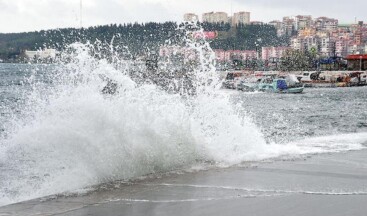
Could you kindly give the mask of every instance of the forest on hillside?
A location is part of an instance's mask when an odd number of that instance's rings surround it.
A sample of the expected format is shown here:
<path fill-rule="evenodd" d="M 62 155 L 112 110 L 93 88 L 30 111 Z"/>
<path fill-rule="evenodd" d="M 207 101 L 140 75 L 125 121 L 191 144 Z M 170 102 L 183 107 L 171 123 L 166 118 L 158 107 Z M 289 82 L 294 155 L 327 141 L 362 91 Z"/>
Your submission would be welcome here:
<path fill-rule="evenodd" d="M 79 29 L 69 28 L 41 31 L 18 33 L 0 34 L 0 59 L 6 60 L 14 60 L 20 57 L 24 50 L 35 50 L 45 48 L 54 48 L 61 51 L 69 44 L 76 42 L 80 42 L 84 43 L 89 42 L 93 44 L 97 42 L 104 45 L 111 45 L 114 47 L 128 47 L 129 52 L 133 55 L 139 55 L 149 50 L 153 50 L 158 51 L 159 46 L 168 42 L 175 43 L 181 39 L 183 24 L 178 24 L 174 22 L 157 23 L 151 22 L 142 24 L 137 23 L 131 24 L 113 24 Z M 226 37 L 220 37 L 210 42 L 213 49 L 223 49 L 227 50 L 232 49 L 248 49 L 255 50 L 257 47 L 286 45 L 288 41 L 287 38 L 278 38 L 274 27 L 269 25 L 241 25 L 233 26 L 223 23 L 198 23 L 206 31 L 216 31 L 225 33 Z"/>

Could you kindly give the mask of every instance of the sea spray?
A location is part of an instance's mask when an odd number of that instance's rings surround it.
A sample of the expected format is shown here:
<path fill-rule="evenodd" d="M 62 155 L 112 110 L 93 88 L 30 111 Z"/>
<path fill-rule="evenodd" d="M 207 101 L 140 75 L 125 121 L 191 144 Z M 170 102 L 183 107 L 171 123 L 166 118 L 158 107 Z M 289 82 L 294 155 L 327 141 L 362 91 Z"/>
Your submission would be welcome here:
<path fill-rule="evenodd" d="M 234 112 L 226 94 L 218 93 L 219 79 L 215 71 L 213 53 L 205 40 L 196 41 L 190 38 L 190 33 L 185 31 L 184 46 L 198 54 L 198 63 L 189 73 L 194 91 L 167 92 L 161 85 L 156 85 L 151 82 L 132 79 L 130 75 L 134 73 L 145 73 L 143 64 L 133 70 L 128 66 L 132 61 L 128 59 L 118 59 L 114 53 L 108 58 L 102 58 L 99 50 L 94 45 L 76 43 L 69 46 L 61 55 L 61 61 L 52 67 L 47 76 L 51 83 L 44 83 L 42 79 L 38 79 L 36 69 L 27 81 L 32 89 L 23 96 L 27 98 L 22 114 L 14 118 L 12 131 L 8 138 L 2 141 L 1 165 L 12 171 L 2 174 L 1 178 L 7 180 L 2 184 L 1 199 L 17 201 L 83 188 L 88 186 L 110 181 L 135 178 L 146 174 L 159 173 L 187 168 L 192 165 L 206 161 L 230 165 L 245 160 L 246 151 L 252 146 L 264 146 L 265 142 L 253 124 L 244 125 Z M 113 95 L 102 94 L 101 90 L 107 84 L 106 77 L 118 84 L 118 92 Z M 243 136 L 249 141 L 244 143 Z"/>

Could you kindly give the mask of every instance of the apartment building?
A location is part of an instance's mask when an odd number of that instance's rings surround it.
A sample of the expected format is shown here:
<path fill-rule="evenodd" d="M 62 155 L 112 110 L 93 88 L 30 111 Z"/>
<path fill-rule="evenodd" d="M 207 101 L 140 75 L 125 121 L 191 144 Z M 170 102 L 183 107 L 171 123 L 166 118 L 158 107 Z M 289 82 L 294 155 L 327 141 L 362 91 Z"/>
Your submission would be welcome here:
<path fill-rule="evenodd" d="M 313 23 L 312 16 L 308 15 L 299 15 L 295 17 L 295 23 L 294 21 L 295 26 L 295 30 L 301 30 L 306 28 L 310 28 L 311 27 Z"/>
<path fill-rule="evenodd" d="M 344 57 L 348 55 L 348 49 L 349 45 L 348 40 L 344 39 L 337 39 L 335 42 L 335 53 L 337 57 Z"/>
<path fill-rule="evenodd" d="M 224 12 L 210 12 L 208 13 L 204 13 L 202 16 L 202 20 L 203 22 L 216 23 L 229 23 L 228 14 Z"/>
<path fill-rule="evenodd" d="M 293 33 L 295 29 L 295 20 L 293 18 L 289 17 L 283 17 L 282 27 L 282 31 L 284 35 L 286 35 L 291 36 Z"/>
<path fill-rule="evenodd" d="M 244 60 L 248 59 L 252 59 L 257 58 L 257 52 L 254 50 L 230 50 L 216 49 L 218 50 L 214 50 L 216 58 L 217 61 L 222 62 L 230 62 L 235 59 Z"/>
<path fill-rule="evenodd" d="M 329 36 L 325 37 L 320 38 L 320 55 L 326 57 L 333 57 L 335 53 L 335 41 Z"/>
<path fill-rule="evenodd" d="M 261 55 L 263 61 L 269 60 L 275 58 L 273 59 L 278 59 L 282 58 L 284 54 L 289 48 L 290 47 L 262 47 L 262 57 Z"/>
<path fill-rule="evenodd" d="M 295 50 L 304 50 L 303 41 L 303 37 L 292 37 L 290 40 L 291 48 Z"/>
<path fill-rule="evenodd" d="M 324 17 L 320 17 L 315 19 L 314 24 L 317 30 L 325 31 L 329 31 L 337 29 L 339 23 L 337 19 L 330 18 Z"/>
<path fill-rule="evenodd" d="M 238 13 L 234 13 L 232 19 L 232 25 L 243 24 L 250 24 L 250 12 L 236 12 Z"/>

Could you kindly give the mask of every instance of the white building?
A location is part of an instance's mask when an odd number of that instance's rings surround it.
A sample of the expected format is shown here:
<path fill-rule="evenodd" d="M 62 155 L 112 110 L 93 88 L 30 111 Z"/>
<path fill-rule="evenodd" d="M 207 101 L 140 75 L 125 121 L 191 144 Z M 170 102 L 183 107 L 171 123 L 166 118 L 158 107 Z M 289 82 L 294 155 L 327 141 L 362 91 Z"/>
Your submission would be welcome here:
<path fill-rule="evenodd" d="M 317 52 L 319 51 L 320 43 L 320 38 L 319 38 L 316 36 L 307 36 L 303 38 L 303 50 L 305 50 L 313 52 Z"/>
<path fill-rule="evenodd" d="M 335 41 L 330 37 L 322 37 L 320 41 L 320 54 L 325 57 L 332 57 L 334 55 L 335 49 Z"/>
<path fill-rule="evenodd" d="M 32 51 L 26 50 L 25 52 L 25 56 L 29 59 L 48 59 L 46 58 L 55 59 L 56 57 L 57 51 L 54 49 L 46 49 L 42 50 Z"/>

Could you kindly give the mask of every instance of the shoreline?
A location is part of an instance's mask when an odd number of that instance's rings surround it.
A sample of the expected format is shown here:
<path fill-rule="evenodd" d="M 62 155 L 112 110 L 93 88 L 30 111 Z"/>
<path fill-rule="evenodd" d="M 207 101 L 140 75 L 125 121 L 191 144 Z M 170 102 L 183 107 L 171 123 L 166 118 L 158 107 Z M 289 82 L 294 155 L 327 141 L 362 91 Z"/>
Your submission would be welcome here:
<path fill-rule="evenodd" d="M 308 157 L 291 160 L 280 160 L 272 162 L 253 163 L 249 166 L 240 166 L 222 169 L 218 168 L 190 173 L 175 174 L 159 178 L 142 180 L 131 183 L 121 183 L 106 185 L 98 190 L 77 196 L 54 196 L 32 200 L 0 207 L 0 215 L 156 215 L 294 215 L 365 215 L 367 198 L 367 150 L 313 155 Z"/>

